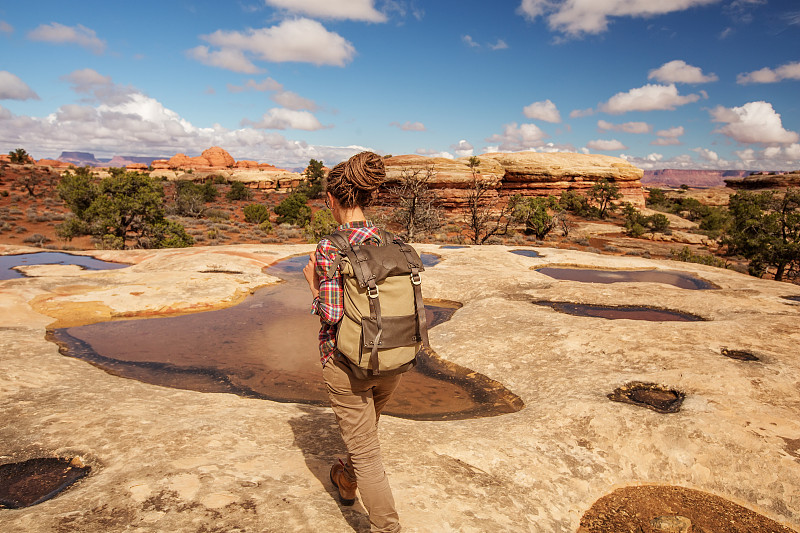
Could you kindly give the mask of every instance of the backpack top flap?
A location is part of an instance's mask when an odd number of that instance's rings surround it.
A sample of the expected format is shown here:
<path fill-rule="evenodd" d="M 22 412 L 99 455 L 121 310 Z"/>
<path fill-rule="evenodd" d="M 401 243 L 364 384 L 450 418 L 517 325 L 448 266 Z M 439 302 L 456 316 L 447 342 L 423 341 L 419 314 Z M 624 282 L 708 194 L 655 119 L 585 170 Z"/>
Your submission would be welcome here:
<path fill-rule="evenodd" d="M 335 247 L 348 258 L 359 285 L 362 289 L 383 282 L 388 276 L 409 275 L 415 271 L 420 272 L 425 270 L 418 253 L 412 247 L 388 232 L 380 230 L 384 244 L 380 245 L 367 244 L 363 245 L 351 245 L 346 236 L 340 231 L 335 232 L 327 237 Z M 341 261 L 340 256 L 334 262 L 327 273 L 330 279 Z"/>

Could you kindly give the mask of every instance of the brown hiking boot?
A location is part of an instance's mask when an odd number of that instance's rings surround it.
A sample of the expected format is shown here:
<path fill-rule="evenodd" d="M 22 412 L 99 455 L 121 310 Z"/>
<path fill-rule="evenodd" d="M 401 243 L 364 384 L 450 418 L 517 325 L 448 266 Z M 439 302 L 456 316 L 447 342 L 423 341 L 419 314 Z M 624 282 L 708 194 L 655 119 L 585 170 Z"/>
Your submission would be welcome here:
<path fill-rule="evenodd" d="M 347 506 L 353 505 L 355 501 L 357 483 L 355 479 L 354 473 L 348 471 L 343 462 L 340 459 L 338 463 L 333 465 L 330 472 L 330 478 L 333 484 L 337 487 L 341 504 Z"/>

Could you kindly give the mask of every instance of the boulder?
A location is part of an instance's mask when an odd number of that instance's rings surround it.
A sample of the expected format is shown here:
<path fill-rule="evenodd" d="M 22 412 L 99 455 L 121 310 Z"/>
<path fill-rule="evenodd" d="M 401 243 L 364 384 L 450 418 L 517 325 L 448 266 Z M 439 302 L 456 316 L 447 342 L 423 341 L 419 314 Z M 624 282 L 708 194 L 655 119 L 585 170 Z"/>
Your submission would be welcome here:
<path fill-rule="evenodd" d="M 213 167 L 227 168 L 232 167 L 235 163 L 234 158 L 225 150 L 219 147 L 215 146 L 202 152 L 202 157 L 207 161 L 206 165 Z"/>
<path fill-rule="evenodd" d="M 182 153 L 178 153 L 169 159 L 168 164 L 168 168 L 183 168 L 189 166 L 190 158 L 186 156 L 186 155 Z"/>
<path fill-rule="evenodd" d="M 255 161 L 249 160 L 240 160 L 235 163 L 235 168 L 257 168 L 259 167 L 259 163 Z"/>
<path fill-rule="evenodd" d="M 163 160 L 154 160 L 151 164 L 152 168 L 155 170 L 168 170 L 170 169 L 169 160 L 165 160 L 161 159 Z"/>

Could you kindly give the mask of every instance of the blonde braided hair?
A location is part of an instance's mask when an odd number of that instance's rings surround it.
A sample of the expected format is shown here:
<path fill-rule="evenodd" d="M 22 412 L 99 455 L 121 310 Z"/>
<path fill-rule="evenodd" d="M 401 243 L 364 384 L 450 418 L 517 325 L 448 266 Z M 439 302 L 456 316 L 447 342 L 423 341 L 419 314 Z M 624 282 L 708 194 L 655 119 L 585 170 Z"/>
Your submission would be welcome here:
<path fill-rule="evenodd" d="M 355 155 L 346 161 L 336 165 L 328 174 L 326 190 L 332 194 L 344 208 L 351 208 L 355 206 L 364 207 L 371 203 L 373 194 L 379 187 L 384 180 L 386 175 L 383 158 L 372 152 L 366 151 Z"/>

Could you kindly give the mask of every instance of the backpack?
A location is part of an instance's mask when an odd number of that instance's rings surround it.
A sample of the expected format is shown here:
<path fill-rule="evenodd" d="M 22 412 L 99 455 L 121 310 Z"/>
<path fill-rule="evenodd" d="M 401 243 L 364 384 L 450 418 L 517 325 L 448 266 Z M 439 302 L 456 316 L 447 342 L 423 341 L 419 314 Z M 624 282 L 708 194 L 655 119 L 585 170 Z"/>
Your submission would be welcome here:
<path fill-rule="evenodd" d="M 344 313 L 336 334 L 337 349 L 346 357 L 354 374 L 363 379 L 372 375 L 391 375 L 407 371 L 416 365 L 416 356 L 422 347 L 429 347 L 425 310 L 421 290 L 420 272 L 424 270 L 420 257 L 413 248 L 389 232 L 380 229 L 382 244 L 350 245 L 347 232 L 337 231 L 327 237 L 340 253 L 328 269 L 327 276 L 331 280 L 340 265 L 342 273 L 343 301 Z"/>

